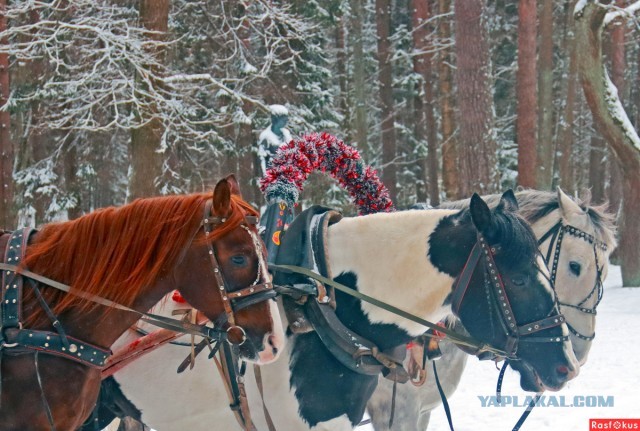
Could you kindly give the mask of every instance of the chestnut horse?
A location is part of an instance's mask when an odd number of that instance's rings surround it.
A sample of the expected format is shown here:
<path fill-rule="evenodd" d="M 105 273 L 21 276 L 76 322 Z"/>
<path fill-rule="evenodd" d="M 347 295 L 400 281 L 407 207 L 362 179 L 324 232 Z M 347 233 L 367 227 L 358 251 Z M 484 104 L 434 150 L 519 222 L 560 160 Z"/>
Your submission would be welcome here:
<path fill-rule="evenodd" d="M 96 405 L 101 379 L 101 368 L 113 342 L 140 318 L 140 313 L 100 305 L 86 298 L 102 298 L 140 312 L 150 309 L 169 292 L 176 288 L 191 305 L 220 326 L 214 329 L 231 343 L 241 344 L 238 350 L 242 358 L 255 359 L 265 348 L 273 350 L 272 333 L 281 320 L 271 301 L 265 301 L 273 296 L 265 265 L 264 250 L 255 227 L 257 212 L 241 199 L 235 178 L 231 176 L 218 182 L 213 193 L 140 199 L 122 207 L 99 210 L 73 221 L 50 224 L 34 234 L 3 234 L 0 238 L 0 250 L 11 241 L 3 262 L 3 286 L 2 331 L 0 335 L 0 431 L 52 430 L 69 431 L 79 428 Z M 28 271 L 51 279 L 46 285 L 24 276 L 24 296 L 21 288 L 11 289 L 4 277 L 22 278 L 6 270 L 13 268 L 18 275 Z M 10 292 L 19 291 L 21 309 L 13 313 Z M 57 282 L 69 285 L 73 294 L 66 294 L 47 286 Z M 13 328 L 6 323 L 14 314 L 21 317 Z M 244 297 L 257 292 L 257 296 L 243 302 Z M 30 340 L 41 340 L 42 344 L 30 343 Z M 237 303 L 231 297 L 242 296 Z"/>

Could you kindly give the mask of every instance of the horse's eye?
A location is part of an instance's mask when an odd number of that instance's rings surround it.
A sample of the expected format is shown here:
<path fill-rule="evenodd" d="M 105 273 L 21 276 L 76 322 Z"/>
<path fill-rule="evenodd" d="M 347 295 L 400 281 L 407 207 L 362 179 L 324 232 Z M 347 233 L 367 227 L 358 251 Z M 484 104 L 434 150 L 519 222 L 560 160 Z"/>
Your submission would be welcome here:
<path fill-rule="evenodd" d="M 517 286 L 521 287 L 525 285 L 527 280 L 527 277 L 525 276 L 516 276 L 512 278 L 512 283 Z"/>
<path fill-rule="evenodd" d="M 572 273 L 576 276 L 580 276 L 581 271 L 581 267 L 580 263 L 573 261 L 572 260 L 569 264 L 569 267 Z"/>
<path fill-rule="evenodd" d="M 238 266 L 242 266 L 246 265 L 247 259 L 242 255 L 235 255 L 231 257 L 231 261 L 234 265 Z"/>

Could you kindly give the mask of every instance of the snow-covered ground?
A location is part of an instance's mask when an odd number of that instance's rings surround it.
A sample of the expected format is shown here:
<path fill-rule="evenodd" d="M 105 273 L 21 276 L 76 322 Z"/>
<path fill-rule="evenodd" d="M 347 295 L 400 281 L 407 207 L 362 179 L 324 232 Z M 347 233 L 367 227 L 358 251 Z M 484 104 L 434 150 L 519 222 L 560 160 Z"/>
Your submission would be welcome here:
<path fill-rule="evenodd" d="M 583 396 L 577 400 L 593 400 L 592 396 L 613 397 L 613 407 L 536 407 L 521 429 L 526 430 L 572 431 L 589 430 L 589 418 L 640 418 L 640 296 L 640 288 L 622 288 L 620 267 L 610 266 L 609 276 L 606 281 L 603 299 L 598 308 L 597 333 L 586 364 L 581 368 L 580 375 L 561 391 L 544 395 L 564 396 L 566 404 L 572 404 L 575 396 Z M 455 431 L 498 430 L 511 431 L 525 407 L 483 407 L 479 396 L 485 397 L 494 395 L 498 372 L 492 362 L 481 362 L 470 358 L 457 391 L 449 400 L 451 406 Z M 511 370 L 506 373 L 502 395 L 518 396 L 520 404 L 527 394 L 519 388 L 519 376 Z M 449 431 L 444 411 L 441 406 L 432 413 L 429 431 Z"/>

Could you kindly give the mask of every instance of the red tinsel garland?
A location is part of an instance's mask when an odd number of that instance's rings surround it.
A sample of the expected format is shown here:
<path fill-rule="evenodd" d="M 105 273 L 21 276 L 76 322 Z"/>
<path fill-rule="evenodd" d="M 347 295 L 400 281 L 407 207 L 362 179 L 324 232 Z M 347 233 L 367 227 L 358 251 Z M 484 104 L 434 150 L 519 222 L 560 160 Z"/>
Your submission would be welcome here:
<path fill-rule="evenodd" d="M 378 177 L 375 170 L 363 162 L 357 150 L 328 133 L 304 135 L 301 139 L 291 141 L 280 147 L 264 177 L 260 181 L 260 187 L 269 203 L 283 201 L 291 207 L 298 200 L 298 191 L 302 191 L 304 183 L 312 171 L 317 170 L 329 174 L 338 181 L 343 188 L 347 190 L 358 209 L 360 215 L 382 212 L 388 212 L 395 211 L 387 190 Z"/>

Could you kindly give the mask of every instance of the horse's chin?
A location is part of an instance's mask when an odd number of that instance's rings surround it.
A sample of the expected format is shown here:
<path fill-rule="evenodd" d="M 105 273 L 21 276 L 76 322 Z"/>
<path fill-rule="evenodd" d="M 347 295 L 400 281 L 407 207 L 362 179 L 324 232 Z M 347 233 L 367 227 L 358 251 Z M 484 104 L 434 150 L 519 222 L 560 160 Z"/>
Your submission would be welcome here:
<path fill-rule="evenodd" d="M 525 391 L 532 392 L 542 392 L 548 389 L 553 391 L 554 389 L 547 388 L 542 382 L 538 375 L 530 365 L 522 361 L 512 361 L 510 366 L 520 374 L 520 384 L 521 388 Z"/>

